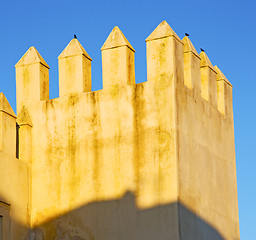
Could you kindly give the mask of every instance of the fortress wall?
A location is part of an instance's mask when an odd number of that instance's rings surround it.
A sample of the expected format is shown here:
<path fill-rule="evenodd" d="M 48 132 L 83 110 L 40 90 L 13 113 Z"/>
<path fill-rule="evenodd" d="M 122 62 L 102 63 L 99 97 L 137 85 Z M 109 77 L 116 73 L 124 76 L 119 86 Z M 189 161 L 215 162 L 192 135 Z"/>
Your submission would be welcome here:
<path fill-rule="evenodd" d="M 180 39 L 164 20 L 146 39 L 147 53 L 147 82 L 135 84 L 134 57 L 135 51 L 118 27 L 114 28 L 102 47 L 103 89 L 91 93 L 91 58 L 77 39 L 73 39 L 59 56 L 60 97 L 49 101 L 49 67 L 34 47 L 30 48 L 16 65 L 17 97 L 18 122 L 20 126 L 20 158 L 29 165 L 29 220 L 35 234 L 46 239 L 63 239 L 64 234 L 68 239 L 74 237 L 84 239 L 193 239 L 239 239 L 233 125 L 232 94 L 231 85 L 218 68 L 212 66 L 205 52 L 198 54 L 188 38 Z"/>

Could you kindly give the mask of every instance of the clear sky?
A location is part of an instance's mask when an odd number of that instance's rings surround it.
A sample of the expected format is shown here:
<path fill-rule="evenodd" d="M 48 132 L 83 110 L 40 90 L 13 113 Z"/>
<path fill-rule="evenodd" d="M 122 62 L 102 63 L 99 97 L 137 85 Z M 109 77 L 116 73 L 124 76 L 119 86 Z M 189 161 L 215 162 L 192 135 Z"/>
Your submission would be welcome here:
<path fill-rule="evenodd" d="M 58 98 L 58 72 L 57 57 L 62 51 L 75 34 L 93 60 L 92 65 L 92 79 L 93 90 L 102 88 L 101 69 L 101 56 L 100 49 L 111 30 L 115 25 L 119 26 L 136 51 L 136 82 L 146 81 L 146 64 L 145 39 L 161 21 L 166 20 L 178 35 L 183 38 L 185 32 L 189 32 L 191 40 L 198 51 L 203 47 L 214 66 L 217 64 L 233 85 L 236 152 L 240 224 L 241 240 L 255 240 L 256 192 L 256 159 L 255 155 L 256 143 L 256 102 L 255 98 L 256 82 L 256 63 L 254 62 L 256 54 L 256 1 L 239 0 L 228 1 L 222 0 L 209 1 L 203 0 L 185 0 L 147 1 L 143 0 L 117 1 L 60 0 L 30 1 L 25 0 L 19 1 L 1 1 L 0 8 L 0 92 L 4 92 L 13 109 L 16 109 L 15 98 L 15 70 L 14 66 L 30 46 L 35 46 L 50 67 L 50 98 Z"/>

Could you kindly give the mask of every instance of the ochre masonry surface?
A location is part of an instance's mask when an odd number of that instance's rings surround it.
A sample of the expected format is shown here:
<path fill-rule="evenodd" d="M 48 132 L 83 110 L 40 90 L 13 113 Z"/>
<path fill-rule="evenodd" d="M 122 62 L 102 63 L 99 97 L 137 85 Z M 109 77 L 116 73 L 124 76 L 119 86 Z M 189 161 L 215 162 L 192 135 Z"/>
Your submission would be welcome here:
<path fill-rule="evenodd" d="M 168 24 L 163 20 L 146 40 L 147 64 L 147 82 L 135 84 L 134 55 L 135 51 L 118 27 L 114 28 L 101 48 L 102 54 L 103 89 L 91 92 L 91 58 L 77 39 L 73 39 L 59 56 L 59 98 L 49 99 L 49 67 L 35 48 L 31 47 L 16 64 L 17 117 L 3 94 L 0 94 L 0 213 L 3 220 L 3 240 L 44 240 L 193 240 L 240 239 L 239 232 L 232 96 L 232 85 L 217 66 L 213 66 L 205 52 L 198 53 L 187 36 L 181 40 Z"/>

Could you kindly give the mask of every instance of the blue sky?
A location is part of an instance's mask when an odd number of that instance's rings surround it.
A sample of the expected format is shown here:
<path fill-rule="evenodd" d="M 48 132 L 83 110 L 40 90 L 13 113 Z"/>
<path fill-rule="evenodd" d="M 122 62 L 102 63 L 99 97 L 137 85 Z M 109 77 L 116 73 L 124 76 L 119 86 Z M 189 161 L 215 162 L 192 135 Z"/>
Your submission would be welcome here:
<path fill-rule="evenodd" d="M 192 0 L 171 1 L 146 1 L 142 0 L 118 1 L 97 1 L 79 0 L 67 1 L 63 0 L 27 1 L 10 1 L 1 1 L 0 8 L 0 91 L 4 93 L 12 106 L 16 110 L 15 97 L 15 70 L 14 66 L 30 46 L 35 46 L 51 68 L 50 73 L 50 98 L 58 97 L 58 72 L 57 57 L 62 51 L 75 34 L 93 60 L 92 69 L 93 90 L 100 89 L 102 85 L 101 78 L 101 56 L 100 49 L 111 30 L 115 25 L 119 26 L 136 51 L 136 82 L 146 81 L 146 64 L 145 39 L 162 20 L 166 20 L 178 35 L 183 38 L 185 32 L 190 33 L 190 38 L 197 50 L 204 48 L 213 65 L 218 65 L 233 85 L 236 152 L 240 224 L 241 238 L 245 240 L 255 239 L 254 225 L 256 212 L 256 174 L 255 141 L 256 131 L 256 102 L 255 97 L 256 81 L 255 66 L 256 46 L 255 42 L 256 36 L 256 5 L 255 1 L 219 1 Z"/>

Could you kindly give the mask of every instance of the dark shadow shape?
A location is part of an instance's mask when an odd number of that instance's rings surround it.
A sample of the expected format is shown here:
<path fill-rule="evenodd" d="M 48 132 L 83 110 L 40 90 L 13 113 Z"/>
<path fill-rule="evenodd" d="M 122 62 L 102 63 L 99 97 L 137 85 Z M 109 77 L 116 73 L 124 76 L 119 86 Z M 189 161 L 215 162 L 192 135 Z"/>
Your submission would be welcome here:
<path fill-rule="evenodd" d="M 29 240 L 179 240 L 223 240 L 224 238 L 208 223 L 193 213 L 183 205 L 175 203 L 157 206 L 146 209 L 138 209 L 135 204 L 135 199 L 133 193 L 127 192 L 122 198 L 115 200 L 103 201 L 90 203 L 45 223 L 30 231 L 27 238 Z"/>

